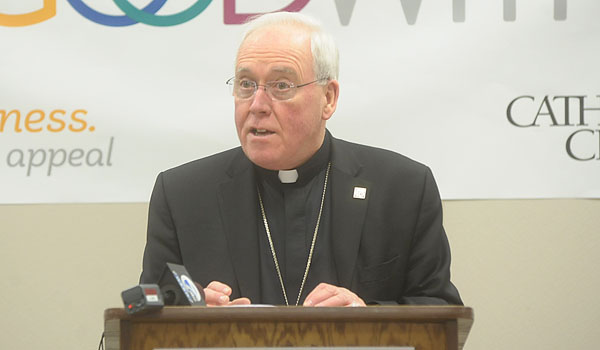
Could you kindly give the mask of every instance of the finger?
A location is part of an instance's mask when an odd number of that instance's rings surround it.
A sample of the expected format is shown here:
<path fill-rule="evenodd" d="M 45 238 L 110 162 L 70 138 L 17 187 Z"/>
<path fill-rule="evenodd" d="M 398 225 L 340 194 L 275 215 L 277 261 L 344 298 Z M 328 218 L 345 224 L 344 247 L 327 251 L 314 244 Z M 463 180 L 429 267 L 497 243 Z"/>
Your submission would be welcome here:
<path fill-rule="evenodd" d="M 326 307 L 359 306 L 366 306 L 363 300 L 348 290 L 342 289 L 339 294 L 337 294 L 315 305 L 317 307 Z"/>
<path fill-rule="evenodd" d="M 328 299 L 337 294 L 338 287 L 325 283 L 321 283 L 311 291 L 305 299 L 303 306 L 313 306 L 322 302 Z"/>
<path fill-rule="evenodd" d="M 230 296 L 232 292 L 232 290 L 228 285 L 218 281 L 211 281 L 205 289 L 210 289 L 217 292 L 221 293 L 225 295 Z"/>
<path fill-rule="evenodd" d="M 306 306 L 334 307 L 343 306 L 366 306 L 363 300 L 348 289 L 325 283 L 320 283 L 306 298 L 304 304 Z"/>
<path fill-rule="evenodd" d="M 213 281 L 204 289 L 206 302 L 208 306 L 214 306 L 227 305 L 229 302 L 229 296 L 231 293 L 231 288 L 225 284 L 217 281 Z"/>
<path fill-rule="evenodd" d="M 349 305 L 350 301 L 345 295 L 341 295 L 337 294 L 339 295 L 334 295 L 326 299 L 319 302 L 314 305 L 316 307 L 337 307 Z"/>
<path fill-rule="evenodd" d="M 216 306 L 225 305 L 229 303 L 229 297 L 226 295 L 220 292 L 215 291 L 210 289 L 205 289 L 205 299 L 208 307 L 209 306 Z"/>
<path fill-rule="evenodd" d="M 241 298 L 235 299 L 230 302 L 229 301 L 229 305 L 247 305 L 251 304 L 251 302 L 249 298 L 246 298 L 245 297 Z"/>

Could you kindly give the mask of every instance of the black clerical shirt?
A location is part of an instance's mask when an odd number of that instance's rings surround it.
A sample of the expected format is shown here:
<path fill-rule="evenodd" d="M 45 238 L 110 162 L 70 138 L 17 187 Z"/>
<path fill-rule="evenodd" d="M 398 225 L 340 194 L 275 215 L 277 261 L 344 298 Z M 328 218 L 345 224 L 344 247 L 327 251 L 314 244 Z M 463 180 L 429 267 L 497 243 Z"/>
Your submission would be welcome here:
<path fill-rule="evenodd" d="M 294 183 L 282 183 L 278 177 L 278 172 L 255 167 L 260 191 L 276 255 L 290 305 L 295 305 L 303 278 L 320 209 L 327 167 L 330 159 L 331 137 L 327 132 L 322 146 L 312 158 L 298 168 L 298 180 Z M 337 285 L 337 272 L 333 256 L 330 228 L 331 211 L 330 190 L 330 177 L 323 207 L 311 264 L 299 302 L 301 306 L 306 296 L 321 282 Z M 258 205 L 258 229 L 260 253 L 260 278 L 261 300 L 253 303 L 285 305 L 285 301 L 264 225 L 262 214 Z"/>

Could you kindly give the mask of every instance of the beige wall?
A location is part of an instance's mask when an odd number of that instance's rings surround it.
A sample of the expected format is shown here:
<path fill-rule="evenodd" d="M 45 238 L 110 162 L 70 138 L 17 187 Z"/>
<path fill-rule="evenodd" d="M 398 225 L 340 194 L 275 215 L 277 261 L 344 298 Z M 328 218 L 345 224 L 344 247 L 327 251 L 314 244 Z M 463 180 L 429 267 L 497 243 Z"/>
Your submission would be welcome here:
<path fill-rule="evenodd" d="M 600 343 L 600 302 L 597 293 L 600 288 L 600 200 L 521 200 L 517 201 L 445 201 L 445 224 L 453 251 L 453 280 L 458 287 L 466 304 L 474 308 L 476 319 L 465 349 L 593 349 Z M 44 348 L 69 350 L 96 349 L 103 326 L 103 309 L 110 307 L 121 307 L 120 291 L 137 284 L 144 241 L 147 204 L 94 204 L 90 205 L 42 205 L 0 206 L 0 236 L 2 243 L 0 262 L 2 267 L 0 309 L 0 349 L 27 349 Z"/>

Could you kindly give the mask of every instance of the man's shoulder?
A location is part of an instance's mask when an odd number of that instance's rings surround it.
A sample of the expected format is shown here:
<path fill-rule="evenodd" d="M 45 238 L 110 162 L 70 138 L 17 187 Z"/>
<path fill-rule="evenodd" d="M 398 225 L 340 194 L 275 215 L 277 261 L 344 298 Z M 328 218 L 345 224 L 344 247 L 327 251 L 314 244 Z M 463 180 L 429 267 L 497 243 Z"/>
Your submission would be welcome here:
<path fill-rule="evenodd" d="M 180 165 L 166 170 L 161 173 L 163 177 L 178 181 L 184 181 L 191 178 L 197 179 L 220 178 L 231 169 L 233 169 L 237 161 L 242 160 L 246 160 L 240 146 L 185 163 Z"/>
<path fill-rule="evenodd" d="M 337 165 L 331 164 L 340 171 L 349 175 L 355 176 L 371 184 L 372 191 L 378 191 L 380 199 L 386 197 L 392 199 L 403 198 L 403 203 L 411 203 L 418 201 L 423 192 L 424 188 L 432 186 L 436 187 L 432 172 L 429 167 L 402 154 L 386 149 L 349 142 L 337 139 L 333 144 L 334 153 L 338 160 Z M 439 194 L 434 194 L 435 198 L 439 198 Z M 430 193 L 437 193 L 435 189 Z"/>
<path fill-rule="evenodd" d="M 361 144 L 339 139 L 334 139 L 334 147 L 340 153 L 345 153 L 350 155 L 366 169 L 377 169 L 377 171 L 392 171 L 415 172 L 419 173 L 428 172 L 429 168 L 424 164 L 397 152 L 387 149 Z"/>

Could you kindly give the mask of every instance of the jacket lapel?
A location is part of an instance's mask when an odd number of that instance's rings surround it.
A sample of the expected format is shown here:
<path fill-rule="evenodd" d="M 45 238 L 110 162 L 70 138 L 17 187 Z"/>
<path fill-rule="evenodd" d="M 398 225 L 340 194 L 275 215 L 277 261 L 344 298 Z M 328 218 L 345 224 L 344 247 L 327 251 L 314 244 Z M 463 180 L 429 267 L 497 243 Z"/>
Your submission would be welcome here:
<path fill-rule="evenodd" d="M 369 200 L 369 195 L 371 183 L 359 177 L 362 166 L 354 154 L 348 149 L 349 145 L 343 141 L 332 138 L 332 177 L 331 184 L 332 188 L 331 199 L 332 204 L 331 231 L 333 242 L 333 248 L 339 283 L 343 287 L 350 288 L 355 269 L 365 216 Z M 365 199 L 355 198 L 355 188 L 366 188 L 366 195 Z"/>
<path fill-rule="evenodd" d="M 250 298 L 251 301 L 259 300 L 260 296 L 259 275 L 259 251 L 257 233 L 256 202 L 257 204 L 256 186 L 253 169 L 250 162 L 240 149 L 239 153 L 234 159 L 228 171 L 230 179 L 220 185 L 220 195 L 219 202 L 221 217 L 224 227 L 234 271 L 239 285 L 241 296 Z"/>

